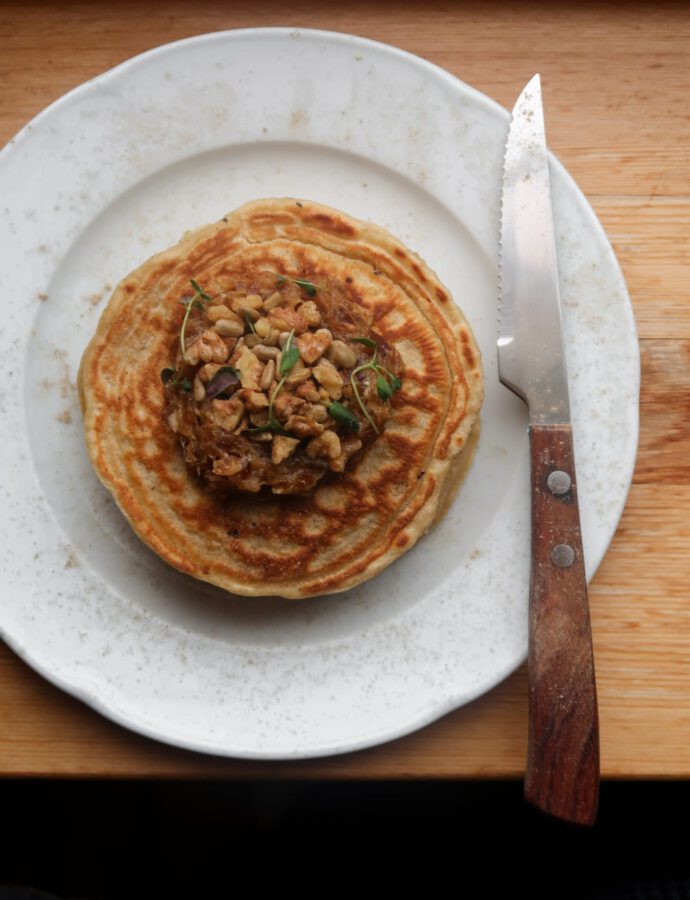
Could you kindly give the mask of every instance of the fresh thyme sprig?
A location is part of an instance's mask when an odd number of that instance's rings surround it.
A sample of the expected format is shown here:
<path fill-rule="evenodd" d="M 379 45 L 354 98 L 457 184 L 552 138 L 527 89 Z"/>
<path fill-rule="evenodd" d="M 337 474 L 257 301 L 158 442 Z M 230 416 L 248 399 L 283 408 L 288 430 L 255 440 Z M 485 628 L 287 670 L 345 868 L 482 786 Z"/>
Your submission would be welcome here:
<path fill-rule="evenodd" d="M 191 309 L 195 306 L 200 309 L 204 310 L 204 304 L 211 301 L 212 297 L 204 291 L 194 279 L 189 279 L 194 291 L 194 296 L 184 298 L 180 301 L 186 307 L 180 333 L 180 348 L 184 361 L 185 347 L 185 332 Z M 168 387 L 180 387 L 186 392 L 191 392 L 193 387 L 192 383 L 183 373 L 183 369 L 177 370 L 166 366 L 160 373 L 161 381 Z"/>
<path fill-rule="evenodd" d="M 369 338 L 356 337 L 351 340 L 374 349 L 373 357 L 367 362 L 355 368 L 350 374 L 350 383 L 357 402 L 367 420 L 377 435 L 381 433 L 362 399 L 356 381 L 356 376 L 361 372 L 371 368 L 376 374 L 376 383 L 377 391 L 381 399 L 388 400 L 402 385 L 401 380 L 377 361 L 377 356 L 379 348 L 377 343 Z"/>
<path fill-rule="evenodd" d="M 205 292 L 194 279 L 190 279 L 190 283 L 195 292 L 194 296 L 182 299 L 181 301 L 185 307 L 185 313 L 182 324 L 180 334 L 180 346 L 183 357 L 185 353 L 185 336 L 186 328 L 190 313 L 192 308 L 195 307 L 203 311 L 204 309 L 204 304 L 211 301 L 212 297 Z"/>
<path fill-rule="evenodd" d="M 294 329 L 289 334 L 282 351 L 281 360 L 278 371 L 281 378 L 269 399 L 268 416 L 267 422 L 263 425 L 247 430 L 255 433 L 269 431 L 286 436 L 292 436 L 290 432 L 285 430 L 275 418 L 273 414 L 273 407 L 276 399 L 283 387 L 288 376 L 300 357 L 298 348 L 292 345 L 292 340 L 294 336 Z"/>

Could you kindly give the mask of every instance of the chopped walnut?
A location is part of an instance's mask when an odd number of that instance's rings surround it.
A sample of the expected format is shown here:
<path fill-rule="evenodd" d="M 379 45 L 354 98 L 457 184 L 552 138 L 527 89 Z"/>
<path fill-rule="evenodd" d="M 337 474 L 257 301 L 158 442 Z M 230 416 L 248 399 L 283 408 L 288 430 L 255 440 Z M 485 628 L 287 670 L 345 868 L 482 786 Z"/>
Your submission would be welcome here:
<path fill-rule="evenodd" d="M 191 365 L 197 365 L 200 361 L 207 362 L 213 362 L 221 364 L 227 360 L 228 354 L 228 349 L 225 343 L 220 336 L 213 331 L 206 329 L 185 351 L 184 358 L 187 363 Z"/>
<path fill-rule="evenodd" d="M 343 381 L 342 377 L 334 365 L 327 360 L 322 359 L 320 363 L 314 367 L 313 372 L 314 376 L 332 399 L 339 400 L 342 395 Z"/>
<path fill-rule="evenodd" d="M 319 392 L 313 380 L 310 379 L 302 383 L 296 388 L 295 393 L 297 396 L 313 403 L 319 402 L 320 397 Z"/>
<path fill-rule="evenodd" d="M 272 447 L 272 464 L 277 465 L 293 453 L 299 443 L 299 439 L 280 435 L 275 435 Z"/>
<path fill-rule="evenodd" d="M 287 420 L 295 412 L 304 408 L 305 404 L 303 400 L 290 393 L 282 392 L 276 398 L 274 402 L 274 411 L 277 416 L 283 420 Z"/>
<path fill-rule="evenodd" d="M 332 333 L 327 329 L 320 329 L 315 332 L 307 332 L 298 337 L 295 342 L 300 352 L 301 357 L 304 362 L 311 365 L 324 354 L 332 342 Z"/>
<path fill-rule="evenodd" d="M 267 409 L 263 409 L 258 411 L 250 413 L 249 417 L 252 426 L 256 427 L 260 427 L 266 425 L 268 421 L 268 413 Z"/>
<path fill-rule="evenodd" d="M 307 331 L 308 325 L 307 319 L 302 316 L 301 312 L 285 306 L 281 306 L 273 309 L 269 312 L 269 319 L 272 326 L 283 332 L 287 332 L 294 331 L 296 335 L 302 334 L 303 332 Z"/>
<path fill-rule="evenodd" d="M 308 380 L 311 375 L 311 370 L 305 366 L 300 358 L 295 364 L 286 379 L 286 383 L 291 386 L 300 384 Z"/>
<path fill-rule="evenodd" d="M 223 458 L 214 460 L 212 468 L 214 474 L 225 476 L 232 476 L 241 472 L 244 467 L 244 463 L 242 459 L 236 456 L 225 455 Z"/>
<path fill-rule="evenodd" d="M 343 472 L 350 457 L 362 447 L 362 441 L 354 438 L 346 438 L 341 443 L 342 447 L 341 452 L 336 458 L 331 461 L 329 468 L 335 472 Z"/>
<path fill-rule="evenodd" d="M 308 404 L 304 410 L 304 414 L 306 417 L 318 422 L 325 422 L 328 417 L 328 413 L 325 407 L 320 404 Z"/>
<path fill-rule="evenodd" d="M 207 363 L 199 369 L 198 374 L 199 377 L 203 383 L 208 383 L 222 367 L 221 365 L 213 363 Z"/>
<path fill-rule="evenodd" d="M 334 460 L 341 455 L 341 443 L 337 434 L 332 431 L 324 431 L 323 433 L 309 442 L 306 447 L 306 454 L 313 458 L 318 457 Z"/>
<path fill-rule="evenodd" d="M 291 415 L 288 419 L 285 426 L 287 430 L 293 433 L 299 438 L 303 438 L 320 435 L 324 432 L 324 425 L 317 422 L 304 416 L 296 415 Z"/>
<path fill-rule="evenodd" d="M 307 323 L 308 327 L 317 327 L 321 322 L 321 316 L 315 302 L 310 300 L 305 302 L 299 306 L 297 312 Z"/>
<path fill-rule="evenodd" d="M 233 432 L 237 427 L 245 412 L 244 406 L 239 397 L 234 396 L 227 400 L 220 400 L 214 399 L 212 402 L 213 414 L 213 418 L 221 429 L 228 432 Z"/>
<path fill-rule="evenodd" d="M 249 389 L 243 389 L 237 393 L 240 398 L 244 403 L 250 412 L 257 412 L 268 407 L 269 405 L 269 398 L 262 392 Z"/>
<path fill-rule="evenodd" d="M 236 368 L 239 370 L 242 387 L 256 390 L 260 389 L 261 376 L 263 371 L 263 365 L 252 351 L 247 346 L 242 347 L 235 363 Z"/>

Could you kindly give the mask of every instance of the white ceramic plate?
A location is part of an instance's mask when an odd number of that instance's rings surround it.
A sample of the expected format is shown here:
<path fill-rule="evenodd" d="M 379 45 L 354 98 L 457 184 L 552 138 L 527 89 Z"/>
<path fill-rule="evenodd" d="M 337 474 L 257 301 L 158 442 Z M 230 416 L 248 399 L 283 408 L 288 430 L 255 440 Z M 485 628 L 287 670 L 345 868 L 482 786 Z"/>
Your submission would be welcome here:
<path fill-rule="evenodd" d="M 153 50 L 80 87 L 40 114 L 0 155 L 3 395 L 0 413 L 3 430 L 2 623 L 4 638 L 27 662 L 56 684 L 123 725 L 166 742 L 218 754 L 259 758 L 293 758 L 337 753 L 374 744 L 410 732 L 492 688 L 526 657 L 529 517 L 526 415 L 520 403 L 497 382 L 494 344 L 499 185 L 508 114 L 490 100 L 419 57 L 348 35 L 282 29 L 260 29 L 206 35 Z M 443 524 L 378 578 L 342 595 L 299 602 L 231 597 L 169 569 L 135 537 L 87 463 L 74 384 L 79 361 L 113 284 L 150 255 L 176 242 L 185 230 L 210 222 L 249 199 L 289 195 L 318 200 L 386 227 L 427 259 L 468 315 L 483 351 L 487 379 L 482 434 L 471 473 Z M 639 356 L 629 299 L 615 257 L 590 207 L 562 167 L 552 159 L 553 190 L 588 574 L 597 568 L 619 519 L 632 473 L 636 447 Z"/>

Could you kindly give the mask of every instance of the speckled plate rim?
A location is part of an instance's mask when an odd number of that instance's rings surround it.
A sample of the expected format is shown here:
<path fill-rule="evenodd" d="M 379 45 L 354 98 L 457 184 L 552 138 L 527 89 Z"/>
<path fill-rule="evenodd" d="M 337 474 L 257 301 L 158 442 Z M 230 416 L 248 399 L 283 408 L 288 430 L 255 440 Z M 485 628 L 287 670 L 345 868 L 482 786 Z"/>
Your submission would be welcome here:
<path fill-rule="evenodd" d="M 515 669 L 525 658 L 526 646 L 511 660 L 473 689 L 449 693 L 434 704 L 401 717 L 394 727 L 389 724 L 347 740 L 333 743 L 326 740 L 308 746 L 302 741 L 292 749 L 278 749 L 235 746 L 229 747 L 226 739 L 217 743 L 207 735 L 197 739 L 165 728 L 144 718 L 139 719 L 128 709 L 118 703 L 117 694 L 109 691 L 102 682 L 90 685 L 87 679 L 75 679 L 65 675 L 43 660 L 41 652 L 24 644 L 3 626 L 3 638 L 29 665 L 57 686 L 82 700 L 99 712 L 126 727 L 153 738 L 186 748 L 215 754 L 258 759 L 290 759 L 329 755 L 359 749 L 399 737 L 423 726 L 491 689 Z M 108 82 L 123 72 L 130 72 L 151 58 L 175 52 L 177 48 L 197 43 L 260 37 L 265 34 L 290 36 L 296 34 L 307 40 L 332 42 L 407 61 L 431 78 L 442 79 L 462 96 L 471 97 L 507 126 L 509 114 L 494 102 L 434 65 L 393 47 L 346 34 L 285 28 L 286 29 L 252 29 L 203 35 L 155 48 L 126 62 L 71 91 L 42 112 L 18 134 L 0 154 L 0 173 L 14 147 L 30 139 L 32 131 L 47 126 L 85 92 L 107 88 Z M 634 467 L 638 434 L 639 352 L 629 362 L 629 374 L 632 378 L 630 400 L 626 405 L 626 421 L 628 432 L 628 454 L 619 461 L 619 473 L 624 484 L 610 510 L 611 527 L 607 540 L 600 542 L 588 556 L 588 576 L 592 575 L 602 559 L 623 510 Z M 634 319 L 620 269 L 602 227 L 581 192 L 561 165 L 551 156 L 552 171 L 576 200 L 585 216 L 587 227 L 621 286 L 625 302 L 620 306 L 621 328 L 630 347 L 637 346 Z M 11 349 L 13 338 L 10 328 L 9 341 L 3 341 L 3 350 Z"/>

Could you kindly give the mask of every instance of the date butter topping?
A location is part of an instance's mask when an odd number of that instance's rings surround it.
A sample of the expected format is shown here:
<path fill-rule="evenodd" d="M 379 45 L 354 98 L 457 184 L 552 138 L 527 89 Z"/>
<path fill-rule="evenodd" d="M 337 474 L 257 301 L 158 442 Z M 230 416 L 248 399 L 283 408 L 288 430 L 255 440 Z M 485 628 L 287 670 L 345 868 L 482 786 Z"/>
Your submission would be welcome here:
<path fill-rule="evenodd" d="M 213 285 L 190 280 L 193 293 L 180 299 L 185 309 L 180 328 L 175 364 L 160 373 L 167 393 L 166 421 L 179 438 L 187 461 L 211 487 L 256 492 L 266 485 L 275 493 L 307 493 L 327 472 L 342 473 L 352 456 L 379 436 L 391 412 L 390 400 L 402 385 L 402 362 L 395 349 L 374 333 L 364 308 L 341 285 L 264 272 L 249 279 L 238 276 L 230 289 L 215 290 Z"/>

